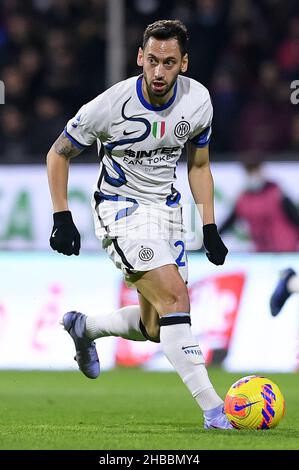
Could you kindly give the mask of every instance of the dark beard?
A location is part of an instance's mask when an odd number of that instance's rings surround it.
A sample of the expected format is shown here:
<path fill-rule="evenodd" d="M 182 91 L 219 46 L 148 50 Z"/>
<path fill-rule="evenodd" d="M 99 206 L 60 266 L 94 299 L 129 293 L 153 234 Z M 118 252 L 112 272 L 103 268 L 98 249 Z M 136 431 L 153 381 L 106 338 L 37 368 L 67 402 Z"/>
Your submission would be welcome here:
<path fill-rule="evenodd" d="M 147 77 L 143 72 L 143 77 L 144 77 L 148 94 L 148 96 L 154 98 L 158 98 L 166 96 L 172 89 L 174 86 L 177 79 L 177 75 L 174 79 L 169 85 L 166 85 L 166 87 L 164 91 L 160 93 L 161 92 L 155 92 L 153 91 L 148 83 Z"/>

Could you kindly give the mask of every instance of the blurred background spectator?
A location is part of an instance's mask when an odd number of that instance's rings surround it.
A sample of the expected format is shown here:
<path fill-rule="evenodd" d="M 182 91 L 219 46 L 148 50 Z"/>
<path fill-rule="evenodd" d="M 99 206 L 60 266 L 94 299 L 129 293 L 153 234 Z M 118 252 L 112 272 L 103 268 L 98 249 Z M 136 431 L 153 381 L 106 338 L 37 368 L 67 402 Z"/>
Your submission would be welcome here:
<path fill-rule="evenodd" d="M 243 165 L 247 175 L 246 186 L 239 196 L 231 212 L 218 230 L 222 234 L 232 228 L 234 224 L 240 222 L 245 224 L 245 228 L 254 244 L 255 251 L 260 252 L 295 252 L 299 247 L 299 211 L 295 205 L 291 200 L 281 189 L 278 184 L 267 179 L 264 174 L 262 164 L 256 157 L 250 159 L 247 155 L 248 161 Z"/>
<path fill-rule="evenodd" d="M 188 75 L 200 81 L 209 88 L 214 104 L 214 133 L 211 146 L 213 160 L 236 160 L 236 154 L 240 160 L 244 151 L 258 151 L 262 160 L 297 159 L 299 144 L 299 116 L 295 106 L 290 103 L 290 82 L 299 78 L 299 2 L 294 0 L 191 0 L 124 0 L 124 36 L 121 50 L 125 58 L 124 77 L 140 73 L 136 63 L 136 54 L 146 25 L 160 18 L 181 18 L 188 27 L 190 39 L 190 64 Z M 83 103 L 93 98 L 107 87 L 107 57 L 108 45 L 107 16 L 108 0 L 2 0 L 0 7 L 0 78 L 5 84 L 6 105 L 0 108 L 0 163 L 43 162 L 48 148 L 62 130 L 66 122 Z M 96 161 L 96 150 L 95 146 L 83 155 L 86 161 Z"/>

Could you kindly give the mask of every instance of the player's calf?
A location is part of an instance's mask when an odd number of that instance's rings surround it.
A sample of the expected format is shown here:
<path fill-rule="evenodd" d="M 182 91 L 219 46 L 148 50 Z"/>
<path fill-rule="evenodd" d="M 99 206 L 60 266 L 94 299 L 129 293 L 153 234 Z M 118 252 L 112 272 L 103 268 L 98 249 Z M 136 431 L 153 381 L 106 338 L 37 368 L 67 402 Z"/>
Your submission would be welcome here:
<path fill-rule="evenodd" d="M 150 323 L 143 323 L 141 319 L 140 322 L 140 329 L 142 332 L 144 337 L 150 341 L 158 343 L 160 343 L 160 328 L 159 323 L 154 322 Z"/>

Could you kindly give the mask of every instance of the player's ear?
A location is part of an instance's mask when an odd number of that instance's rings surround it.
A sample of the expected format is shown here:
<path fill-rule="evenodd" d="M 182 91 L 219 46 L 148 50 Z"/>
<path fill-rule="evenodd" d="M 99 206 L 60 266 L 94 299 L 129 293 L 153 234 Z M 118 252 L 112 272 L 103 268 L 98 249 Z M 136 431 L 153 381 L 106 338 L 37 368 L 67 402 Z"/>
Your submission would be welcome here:
<path fill-rule="evenodd" d="M 143 51 L 141 47 L 140 46 L 138 50 L 137 61 L 137 65 L 139 66 L 143 66 Z"/>
<path fill-rule="evenodd" d="M 188 55 L 187 53 L 183 56 L 181 66 L 181 72 L 184 73 L 187 71 L 188 67 Z"/>

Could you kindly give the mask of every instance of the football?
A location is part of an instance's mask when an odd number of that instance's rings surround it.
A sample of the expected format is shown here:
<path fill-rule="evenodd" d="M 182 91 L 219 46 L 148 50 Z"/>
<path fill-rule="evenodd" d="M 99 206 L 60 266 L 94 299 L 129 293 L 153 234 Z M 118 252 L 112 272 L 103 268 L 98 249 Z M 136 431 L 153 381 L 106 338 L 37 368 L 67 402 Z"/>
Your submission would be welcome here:
<path fill-rule="evenodd" d="M 255 375 L 251 375 L 240 379 L 231 386 L 227 393 L 224 404 L 224 410 L 231 424 L 237 429 L 265 430 L 276 427 L 284 415 L 285 405 L 284 398 L 278 386 L 272 381 L 265 377 Z"/>

